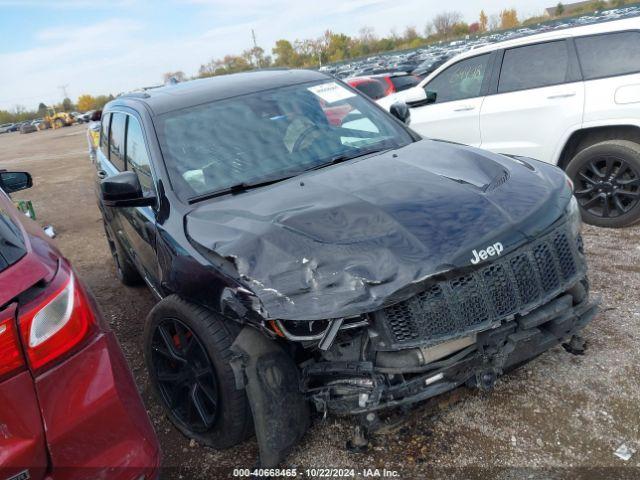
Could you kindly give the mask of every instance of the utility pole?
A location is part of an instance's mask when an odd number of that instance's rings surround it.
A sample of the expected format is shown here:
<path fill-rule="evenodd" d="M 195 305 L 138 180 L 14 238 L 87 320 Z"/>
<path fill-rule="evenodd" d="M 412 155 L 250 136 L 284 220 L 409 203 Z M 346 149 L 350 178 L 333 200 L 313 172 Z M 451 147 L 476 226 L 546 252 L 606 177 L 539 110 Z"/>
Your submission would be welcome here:
<path fill-rule="evenodd" d="M 68 84 L 57 87 L 62 91 L 63 96 L 63 100 L 65 98 L 68 98 L 67 89 L 69 85 L 70 84 Z"/>
<path fill-rule="evenodd" d="M 251 29 L 252 40 L 253 42 L 253 47 L 254 47 L 252 52 L 253 62 L 254 67 L 260 68 L 261 67 L 260 63 L 260 59 L 258 55 L 258 47 L 256 39 L 256 37 L 254 29 Z"/>

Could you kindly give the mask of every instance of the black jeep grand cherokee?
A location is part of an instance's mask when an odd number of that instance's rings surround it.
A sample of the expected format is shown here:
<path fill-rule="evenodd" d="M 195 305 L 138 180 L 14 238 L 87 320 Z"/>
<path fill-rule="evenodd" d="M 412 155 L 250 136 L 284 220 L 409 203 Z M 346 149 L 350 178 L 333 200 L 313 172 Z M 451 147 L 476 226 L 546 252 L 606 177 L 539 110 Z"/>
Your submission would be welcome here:
<path fill-rule="evenodd" d="M 589 299 L 579 214 L 570 183 L 560 169 L 534 160 L 501 156 L 462 146 L 422 139 L 347 85 L 319 73 L 308 71 L 265 71 L 199 80 L 120 97 L 105 107 L 98 155 L 99 199 L 108 240 L 120 278 L 127 286 L 143 279 L 160 300 L 145 323 L 144 352 L 152 382 L 177 428 L 200 442 L 220 448 L 236 444 L 256 432 L 263 466 L 275 466 L 306 431 L 311 411 L 358 415 L 367 430 L 375 430 L 379 410 L 423 400 L 464 384 L 490 389 L 496 377 L 562 342 L 574 354 L 584 348 L 578 333 L 593 317 L 597 308 Z M 399 104 L 393 111 L 406 120 L 406 108 Z"/>

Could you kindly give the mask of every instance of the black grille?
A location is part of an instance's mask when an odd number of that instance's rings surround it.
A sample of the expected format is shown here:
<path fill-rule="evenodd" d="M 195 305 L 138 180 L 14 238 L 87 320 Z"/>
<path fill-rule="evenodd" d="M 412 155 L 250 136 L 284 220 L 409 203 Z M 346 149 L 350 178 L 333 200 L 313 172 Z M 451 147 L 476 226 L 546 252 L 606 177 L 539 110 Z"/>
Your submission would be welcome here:
<path fill-rule="evenodd" d="M 432 284 L 429 288 L 408 300 L 383 309 L 375 314 L 388 334 L 390 346 L 438 341 L 453 337 L 460 333 L 479 330 L 494 322 L 508 317 L 516 313 L 524 313 L 548 301 L 567 289 L 584 275 L 586 267 L 579 251 L 579 239 L 572 239 L 563 225 L 539 239 L 472 272 Z"/>

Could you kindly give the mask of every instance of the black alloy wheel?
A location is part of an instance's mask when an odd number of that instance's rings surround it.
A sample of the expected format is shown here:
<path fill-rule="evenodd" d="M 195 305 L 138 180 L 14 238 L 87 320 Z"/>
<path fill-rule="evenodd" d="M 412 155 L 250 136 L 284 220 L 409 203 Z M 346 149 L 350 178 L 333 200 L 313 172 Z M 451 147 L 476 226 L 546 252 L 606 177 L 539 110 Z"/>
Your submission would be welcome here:
<path fill-rule="evenodd" d="M 618 228 L 634 224 L 640 220 L 640 145 L 632 141 L 613 140 L 599 143 L 583 150 L 574 157 L 567 167 L 567 175 L 574 181 L 574 194 L 581 209 L 583 220 L 596 226 Z"/>
<path fill-rule="evenodd" d="M 253 432 L 253 422 L 250 405 L 245 390 L 239 388 L 231 363 L 235 355 L 231 348 L 242 327 L 230 322 L 211 310 L 183 299 L 174 294 L 166 297 L 156 304 L 146 319 L 143 340 L 145 361 L 152 386 L 167 413 L 167 417 L 181 433 L 203 445 L 219 449 L 231 447 L 249 438 Z"/>
<path fill-rule="evenodd" d="M 218 413 L 219 395 L 215 370 L 205 348 L 191 329 L 178 319 L 168 318 L 158 324 L 152 336 L 151 359 L 162 398 L 174 417 L 187 429 L 194 432 L 206 432 L 215 424 Z"/>
<path fill-rule="evenodd" d="M 640 173 L 622 158 L 612 155 L 608 155 L 594 158 L 581 168 L 578 173 L 578 184 L 574 192 L 581 206 L 586 210 L 594 215 L 606 218 L 611 217 L 617 217 L 628 213 L 640 203 Z"/>

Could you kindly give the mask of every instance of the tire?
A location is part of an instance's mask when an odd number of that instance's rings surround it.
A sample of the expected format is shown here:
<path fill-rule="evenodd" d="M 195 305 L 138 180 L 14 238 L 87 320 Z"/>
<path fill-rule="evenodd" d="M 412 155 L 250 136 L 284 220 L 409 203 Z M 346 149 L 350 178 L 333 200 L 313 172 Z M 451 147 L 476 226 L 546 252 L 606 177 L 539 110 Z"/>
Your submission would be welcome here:
<path fill-rule="evenodd" d="M 579 152 L 567 165 L 566 172 L 574 183 L 574 193 L 580 205 L 583 220 L 592 225 L 611 228 L 619 228 L 629 226 L 640 221 L 640 144 L 625 140 L 609 140 L 591 146 Z"/>
<path fill-rule="evenodd" d="M 54 123 L 56 128 L 61 128 L 65 126 L 65 124 L 62 119 L 58 118 L 59 119 L 56 119 Z"/>
<path fill-rule="evenodd" d="M 160 302 L 153 308 L 146 320 L 144 335 L 144 355 L 151 382 L 158 398 L 163 405 L 171 422 L 186 436 L 208 446 L 218 449 L 231 447 L 249 438 L 253 432 L 253 423 L 249 404 L 244 390 L 238 390 L 230 362 L 233 355 L 230 349 L 239 331 L 235 324 L 231 324 L 209 310 L 186 301 L 175 295 L 171 295 Z M 174 361 L 172 355 L 167 356 L 167 352 L 174 349 L 179 353 L 188 350 L 191 364 L 198 364 L 195 368 L 203 371 L 210 367 L 212 380 L 207 380 L 207 375 L 193 375 L 181 373 L 189 369 L 183 361 Z M 209 416 L 210 424 L 205 424 L 191 398 L 191 391 L 198 391 L 200 405 L 210 414 L 213 402 L 206 402 L 207 396 L 205 389 L 216 396 L 215 415 Z M 182 331 L 183 337 L 178 333 L 163 337 L 162 329 L 171 334 L 176 326 Z M 191 418 L 195 419 L 197 425 L 189 423 Z M 184 379 L 179 381 L 174 378 L 181 375 Z M 200 347 L 202 354 L 194 354 Z M 181 346 L 184 340 L 186 349 Z M 186 333 L 184 327 L 191 333 Z"/>
<path fill-rule="evenodd" d="M 116 274 L 121 283 L 126 286 L 136 286 L 143 283 L 142 277 L 120 244 L 120 243 L 111 232 L 107 224 L 103 222 L 104 229 L 108 244 L 114 263 L 116 271 Z"/>

